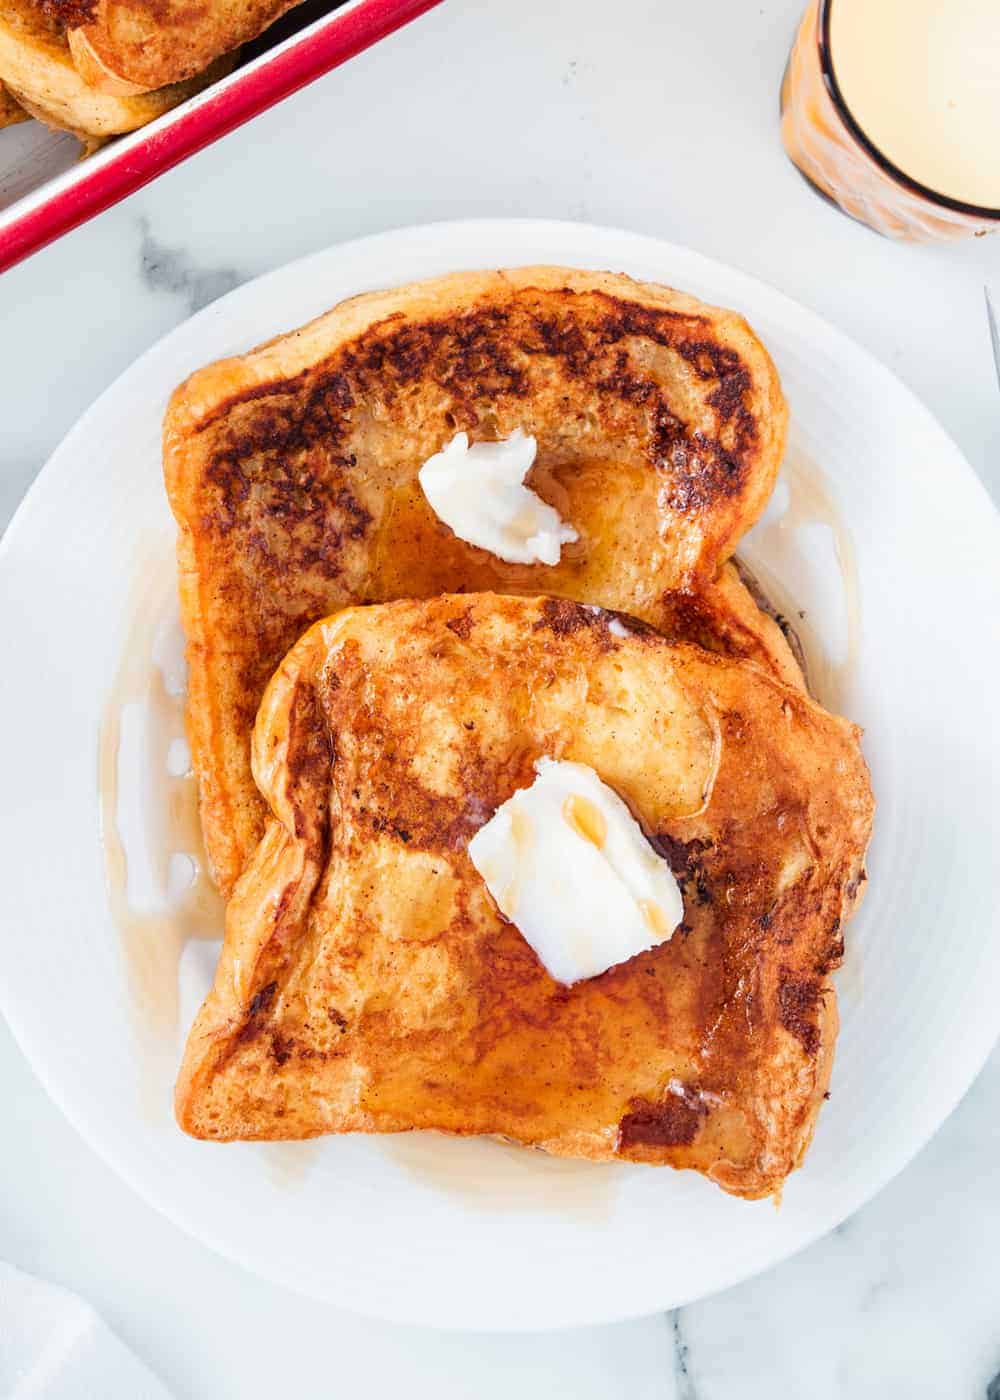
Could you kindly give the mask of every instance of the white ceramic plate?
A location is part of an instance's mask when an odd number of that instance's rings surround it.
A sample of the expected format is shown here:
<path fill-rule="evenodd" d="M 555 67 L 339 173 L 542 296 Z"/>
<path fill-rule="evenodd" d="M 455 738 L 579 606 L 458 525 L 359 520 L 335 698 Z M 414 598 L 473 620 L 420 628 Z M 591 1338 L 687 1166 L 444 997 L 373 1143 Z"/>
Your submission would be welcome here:
<path fill-rule="evenodd" d="M 994 510 L 958 451 L 929 414 L 891 374 L 831 327 L 768 287 L 694 253 L 630 234 L 566 224 L 488 221 L 401 230 L 327 250 L 236 290 L 167 336 L 107 391 L 54 454 L 5 537 L 0 556 L 0 624 L 6 661 L 0 707 L 7 779 L 0 820 L 4 873 L 3 1008 L 43 1082 L 82 1134 L 140 1194 L 195 1236 L 261 1274 L 352 1309 L 411 1322 L 500 1329 L 600 1322 L 683 1304 L 761 1270 L 829 1230 L 892 1178 L 949 1113 L 983 1062 L 1000 1023 L 999 875 L 993 847 L 1000 747 L 995 711 L 1000 663 L 986 637 L 1000 611 L 1000 532 Z M 866 903 L 848 931 L 849 959 L 840 980 L 842 1024 L 832 1091 L 805 1167 L 789 1181 L 781 1208 L 732 1200 L 695 1175 L 648 1168 L 561 1163 L 494 1144 L 423 1137 L 328 1139 L 310 1145 L 196 1144 L 172 1124 L 171 1084 L 187 1019 L 211 972 L 213 944 L 180 945 L 165 888 L 183 885 L 184 860 L 167 869 L 171 837 L 161 818 L 167 800 L 184 802 L 184 781 L 166 774 L 177 763 L 178 705 L 160 699 L 154 725 L 139 700 L 182 683 L 171 658 L 172 528 L 160 483 L 159 426 L 168 392 L 194 367 L 294 326 L 350 294 L 450 270 L 534 262 L 609 268 L 672 284 L 744 312 L 774 353 L 792 409 L 791 476 L 744 550 L 806 614 L 806 631 L 825 640 L 812 659 L 823 695 L 863 724 L 879 805 Z M 109 910 L 108 855 L 100 838 L 102 787 L 106 819 L 128 827 L 129 898 L 153 913 L 124 932 Z M 117 809 L 98 755 L 107 724 L 122 728 Z M 213 935 L 211 906 L 186 913 L 189 929 Z M 846 521 L 838 562 L 825 517 Z M 829 502 L 817 496 L 815 464 L 821 464 Z M 857 609 L 845 600 L 844 575 L 856 585 Z"/>

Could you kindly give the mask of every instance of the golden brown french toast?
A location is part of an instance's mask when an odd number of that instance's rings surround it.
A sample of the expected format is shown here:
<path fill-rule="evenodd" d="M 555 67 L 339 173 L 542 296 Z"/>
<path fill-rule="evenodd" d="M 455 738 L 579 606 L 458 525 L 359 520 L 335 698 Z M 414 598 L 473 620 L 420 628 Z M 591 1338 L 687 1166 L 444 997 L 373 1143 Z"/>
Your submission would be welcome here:
<path fill-rule="evenodd" d="M 557 594 L 629 613 L 673 636 L 755 660 L 791 682 L 798 673 L 779 630 L 756 607 L 731 568 L 719 571 L 772 492 L 783 449 L 787 412 L 773 362 L 742 318 L 666 288 L 610 274 L 539 266 L 503 272 L 469 272 L 354 298 L 309 325 L 249 353 L 196 372 L 173 396 L 165 422 L 165 476 L 178 525 L 181 604 L 190 649 L 189 728 L 207 848 L 218 885 L 227 895 L 263 833 L 264 808 L 249 771 L 249 735 L 263 690 L 279 660 L 310 623 L 344 606 L 457 591 Z M 431 510 L 416 478 L 421 465 L 460 429 L 475 439 L 504 438 L 519 428 L 537 437 L 539 453 L 526 482 L 579 533 L 556 566 L 509 564 L 457 537 Z"/>
<path fill-rule="evenodd" d="M 312 627 L 284 659 L 264 697 L 253 738 L 253 771 L 270 810 L 265 834 L 228 906 L 225 939 L 214 986 L 191 1031 L 175 1096 L 178 1121 L 187 1132 L 206 1138 L 298 1138 L 334 1132 L 430 1128 L 457 1134 L 495 1134 L 560 1155 L 690 1166 L 739 1196 L 772 1194 L 804 1156 L 828 1080 L 838 1017 L 829 973 L 841 960 L 843 928 L 863 880 L 873 801 L 856 729 L 754 664 L 674 643 L 642 624 L 562 599 L 480 593 L 349 609 Z M 527 784 L 540 755 L 590 765 L 624 800 L 681 881 L 685 918 L 671 939 L 597 976 L 568 986 L 553 981 L 514 925 L 500 915 L 467 853 L 468 842 L 501 803 Z"/>
<path fill-rule="evenodd" d="M 60 22 L 33 0 L 0 0 L 0 80 L 24 111 L 51 126 L 73 132 L 87 147 L 106 137 L 138 128 L 180 103 L 228 70 L 229 60 L 222 60 L 192 80 L 137 95 L 123 96 L 100 93 L 89 87 L 73 64 L 66 35 Z"/>
<path fill-rule="evenodd" d="M 0 128 L 16 124 L 27 119 L 28 115 L 23 108 L 16 100 L 11 92 L 0 81 Z"/>
<path fill-rule="evenodd" d="M 224 54 L 232 53 L 293 7 L 297 0 L 212 0 L 206 4 L 192 5 L 181 0 L 159 0 L 154 6 L 139 0 L 95 0 L 85 6 L 83 21 L 69 28 L 69 41 L 76 66 L 90 86 L 113 95 L 137 94 L 193 78 Z M 78 0 L 69 0 L 76 10 L 81 8 Z M 57 7 L 61 0 L 51 0 Z"/>

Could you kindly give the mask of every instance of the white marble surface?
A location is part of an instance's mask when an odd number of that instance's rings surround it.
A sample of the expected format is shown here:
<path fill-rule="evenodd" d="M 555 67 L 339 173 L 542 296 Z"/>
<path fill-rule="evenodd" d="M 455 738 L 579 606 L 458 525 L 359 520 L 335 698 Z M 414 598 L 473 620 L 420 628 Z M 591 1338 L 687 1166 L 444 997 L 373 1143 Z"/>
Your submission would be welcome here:
<path fill-rule="evenodd" d="M 331 241 L 404 223 L 481 213 L 559 216 L 622 225 L 691 245 L 767 279 L 836 322 L 896 370 L 938 414 L 997 498 L 1000 494 L 1000 400 L 989 352 L 982 288 L 987 278 L 1000 287 L 1000 238 L 939 249 L 892 246 L 836 215 L 812 195 L 784 160 L 777 137 L 777 86 L 800 0 L 703 0 L 693 7 L 659 0 L 533 4 L 528 0 L 447 0 L 441 8 L 0 279 L 3 431 L 0 447 L 0 525 L 4 522 L 60 437 L 92 399 L 143 349 L 194 309 L 243 280 Z M 501 1337 L 435 1334 L 359 1320 L 284 1293 L 220 1260 L 153 1214 L 95 1157 L 53 1107 L 0 1025 L 0 1097 L 5 1107 L 0 1257 L 81 1291 L 180 1397 L 256 1397 L 275 1393 L 498 1397 L 510 1393 L 704 1400 L 809 1396 L 811 1400 L 984 1397 L 1000 1366 L 999 1054 L 937 1137 L 892 1186 L 827 1240 L 761 1278 L 670 1316 L 568 1334 Z"/>

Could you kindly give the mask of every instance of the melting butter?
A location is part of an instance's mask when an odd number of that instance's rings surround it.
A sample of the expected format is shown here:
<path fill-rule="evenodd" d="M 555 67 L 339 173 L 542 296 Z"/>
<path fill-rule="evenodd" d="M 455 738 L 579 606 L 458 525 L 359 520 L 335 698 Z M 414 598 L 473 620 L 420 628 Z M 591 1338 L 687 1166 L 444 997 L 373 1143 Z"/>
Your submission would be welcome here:
<path fill-rule="evenodd" d="M 470 443 L 467 433 L 459 432 L 442 450 L 428 459 L 418 474 L 421 489 L 436 515 L 460 538 L 512 564 L 558 564 L 563 544 L 577 541 L 577 531 L 563 521 L 556 510 L 523 483 L 534 462 L 537 449 L 536 439 L 517 430 L 505 440 Z"/>
<path fill-rule="evenodd" d="M 469 856 L 499 908 L 518 929 L 555 980 L 568 984 L 597 975 L 669 939 L 683 919 L 683 898 L 668 864 L 651 846 L 622 798 L 587 765 L 542 757 L 536 764 L 536 780 L 504 803 L 468 844 Z"/>

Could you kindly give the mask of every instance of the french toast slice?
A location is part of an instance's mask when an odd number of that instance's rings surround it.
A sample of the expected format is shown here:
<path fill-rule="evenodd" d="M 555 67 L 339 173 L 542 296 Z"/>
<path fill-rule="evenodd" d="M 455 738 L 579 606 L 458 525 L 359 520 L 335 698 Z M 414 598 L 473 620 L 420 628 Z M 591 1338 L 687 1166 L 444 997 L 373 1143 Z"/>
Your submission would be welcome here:
<path fill-rule="evenodd" d="M 775 367 L 743 318 L 674 291 L 621 276 L 555 267 L 531 267 L 499 272 L 465 272 L 351 299 L 298 331 L 194 373 L 173 395 L 164 425 L 166 487 L 177 522 L 181 607 L 189 645 L 189 730 L 209 861 L 220 889 L 227 895 L 262 834 L 265 809 L 250 774 L 249 735 L 263 690 L 280 658 L 310 623 L 345 606 L 456 591 L 557 594 L 629 613 L 672 635 L 756 660 L 790 681 L 798 672 L 779 630 L 756 607 L 732 570 L 720 570 L 772 491 L 783 450 L 787 413 Z M 508 564 L 453 535 L 428 506 L 416 478 L 421 465 L 460 429 L 475 439 L 506 437 L 519 428 L 537 437 L 539 453 L 526 482 L 579 532 L 556 566 Z"/>
<path fill-rule="evenodd" d="M 735 1195 L 772 1194 L 803 1158 L 828 1081 L 838 1019 L 830 973 L 842 956 L 844 926 L 863 882 L 873 800 L 856 728 L 753 664 L 671 641 L 636 620 L 557 598 L 469 594 L 348 609 L 311 627 L 281 663 L 264 697 L 253 736 L 253 772 L 270 809 L 266 831 L 227 908 L 225 940 L 213 988 L 190 1033 L 176 1092 L 177 1121 L 203 1139 L 302 1138 L 325 1133 L 436 1129 L 446 1133 L 495 1135 L 561 1155 L 692 1167 Z M 516 928 L 499 913 L 467 853 L 468 841 L 514 791 L 529 784 L 541 755 L 588 764 L 621 795 L 682 883 L 685 921 L 668 941 L 594 978 L 567 986 L 554 982 Z"/>
<path fill-rule="evenodd" d="M 68 35 L 74 61 L 88 85 L 111 95 L 134 95 L 193 78 L 224 54 L 230 54 L 254 38 L 296 4 L 299 0 L 216 0 L 195 6 L 179 0 L 159 0 L 156 5 L 136 4 L 134 0 L 95 0 L 81 7 L 80 0 L 65 0 L 75 10 L 85 9 L 84 22 L 70 26 Z M 49 0 L 57 9 L 64 0 Z"/>
<path fill-rule="evenodd" d="M 107 95 L 89 87 L 74 66 L 64 28 L 34 0 L 2 0 L 0 7 L 0 81 L 24 112 L 52 127 L 70 131 L 88 148 L 108 137 L 136 129 L 172 108 L 230 69 L 229 60 L 222 60 L 191 80 L 138 95 Z"/>

